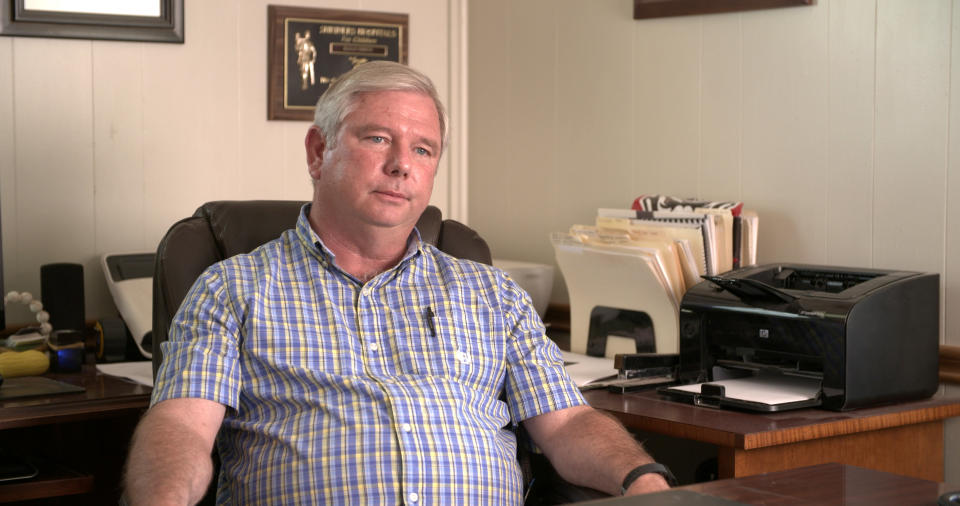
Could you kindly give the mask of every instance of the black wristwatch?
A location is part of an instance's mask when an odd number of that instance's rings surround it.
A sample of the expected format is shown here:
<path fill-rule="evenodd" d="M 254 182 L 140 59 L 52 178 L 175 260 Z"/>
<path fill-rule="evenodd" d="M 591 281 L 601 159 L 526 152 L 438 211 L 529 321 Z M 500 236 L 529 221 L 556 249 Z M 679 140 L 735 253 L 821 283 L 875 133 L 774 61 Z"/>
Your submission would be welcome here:
<path fill-rule="evenodd" d="M 625 477 L 621 486 L 621 495 L 624 495 L 633 482 L 641 476 L 645 474 L 652 473 L 661 474 L 670 486 L 677 486 L 677 480 L 669 469 L 665 466 L 659 463 L 648 463 L 637 467 L 630 471 Z"/>

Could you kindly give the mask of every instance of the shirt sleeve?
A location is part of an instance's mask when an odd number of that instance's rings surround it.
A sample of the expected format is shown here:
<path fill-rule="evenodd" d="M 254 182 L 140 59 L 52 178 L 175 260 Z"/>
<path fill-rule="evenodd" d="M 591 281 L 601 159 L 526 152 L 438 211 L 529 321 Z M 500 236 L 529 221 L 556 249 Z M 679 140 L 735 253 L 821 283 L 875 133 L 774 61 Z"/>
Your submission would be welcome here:
<path fill-rule="evenodd" d="M 518 423 L 528 418 L 552 411 L 587 404 L 578 388 L 564 369 L 562 354 L 556 344 L 546 336 L 544 326 L 529 297 L 507 274 L 501 274 L 501 303 L 507 331 L 507 361 L 506 396 L 514 421 Z"/>
<path fill-rule="evenodd" d="M 163 362 L 159 369 L 152 394 L 151 405 L 167 399 L 180 398 L 199 398 L 214 401 L 237 410 L 240 388 L 240 369 L 238 364 L 240 327 L 237 309 L 231 301 L 227 274 L 230 270 L 229 265 L 217 264 L 206 270 L 193 285 L 170 325 L 169 339 L 161 344 Z"/>

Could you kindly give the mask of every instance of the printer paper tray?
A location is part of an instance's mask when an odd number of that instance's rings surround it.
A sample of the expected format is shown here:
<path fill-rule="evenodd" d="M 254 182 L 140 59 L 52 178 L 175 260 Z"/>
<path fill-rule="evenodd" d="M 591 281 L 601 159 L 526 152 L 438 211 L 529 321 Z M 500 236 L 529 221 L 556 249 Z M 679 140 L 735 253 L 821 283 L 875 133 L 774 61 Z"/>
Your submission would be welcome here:
<path fill-rule="evenodd" d="M 760 373 L 758 376 L 660 388 L 659 393 L 707 407 L 730 407 L 758 411 L 770 412 L 820 406 L 821 379 L 778 374 Z"/>

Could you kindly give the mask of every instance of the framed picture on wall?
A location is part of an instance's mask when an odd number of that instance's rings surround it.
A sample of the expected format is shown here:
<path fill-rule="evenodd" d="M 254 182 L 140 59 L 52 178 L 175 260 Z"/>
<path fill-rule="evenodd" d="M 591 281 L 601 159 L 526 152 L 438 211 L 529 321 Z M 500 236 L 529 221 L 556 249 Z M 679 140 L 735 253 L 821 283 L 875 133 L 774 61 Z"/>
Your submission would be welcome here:
<path fill-rule="evenodd" d="M 138 41 L 184 43 L 184 11 L 183 0 L 126 0 L 122 2 L 106 0 L 71 1 L 67 0 L 0 0 L 0 35 Z"/>
<path fill-rule="evenodd" d="M 319 97 L 337 78 L 357 65 L 374 60 L 388 60 L 406 64 L 408 48 L 408 14 L 279 6 L 270 5 L 268 9 L 268 120 L 312 120 L 314 107 Z"/>

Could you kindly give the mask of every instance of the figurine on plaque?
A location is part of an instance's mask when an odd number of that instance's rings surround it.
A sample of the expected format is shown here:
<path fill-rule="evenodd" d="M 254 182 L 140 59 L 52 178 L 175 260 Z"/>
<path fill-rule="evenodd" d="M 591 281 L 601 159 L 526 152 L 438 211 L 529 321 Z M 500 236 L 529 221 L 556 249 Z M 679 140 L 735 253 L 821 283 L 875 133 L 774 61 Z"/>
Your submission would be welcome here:
<path fill-rule="evenodd" d="M 315 75 L 315 65 L 317 53 L 316 48 L 310 38 L 310 30 L 305 30 L 302 36 L 295 32 L 296 42 L 295 48 L 297 52 L 297 63 L 300 73 L 300 89 L 305 90 L 316 84 Z"/>
<path fill-rule="evenodd" d="M 269 6 L 268 96 L 268 119 L 312 120 L 315 103 L 333 81 L 357 65 L 374 60 L 385 60 L 407 63 L 408 15 L 375 12 Z"/>

